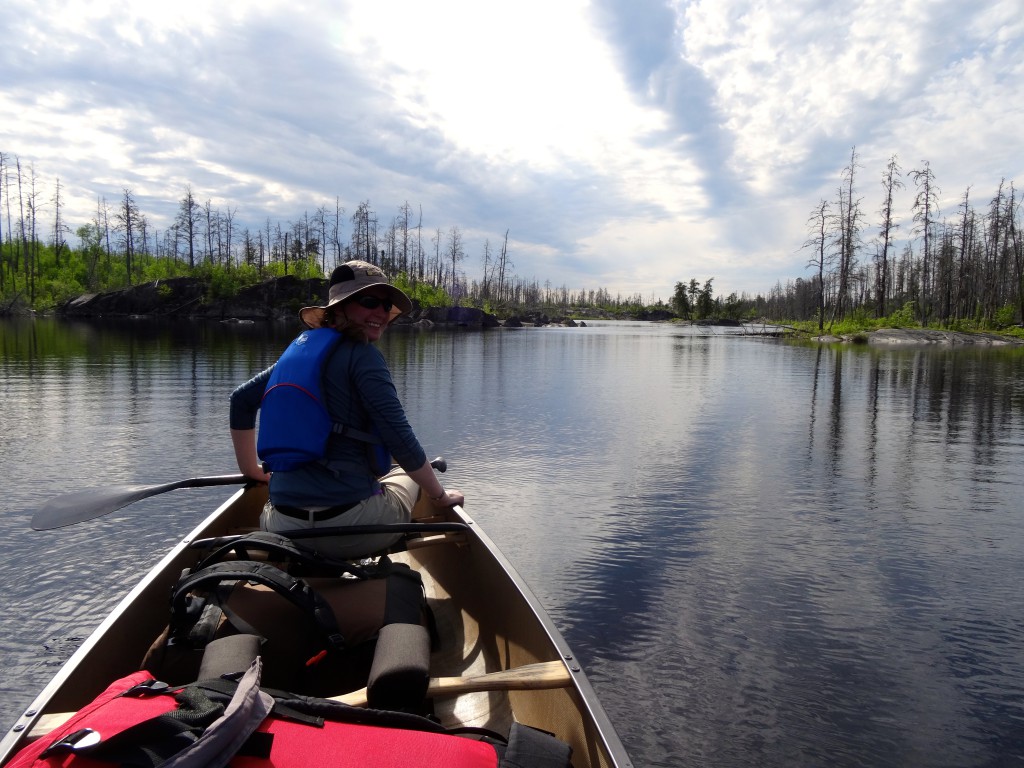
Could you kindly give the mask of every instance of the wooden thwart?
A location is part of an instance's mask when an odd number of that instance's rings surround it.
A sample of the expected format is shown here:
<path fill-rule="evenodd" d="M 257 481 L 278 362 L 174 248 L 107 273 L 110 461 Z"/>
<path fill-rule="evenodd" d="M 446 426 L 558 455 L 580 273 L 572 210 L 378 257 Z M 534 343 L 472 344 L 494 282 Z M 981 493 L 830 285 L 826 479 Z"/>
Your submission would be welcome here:
<path fill-rule="evenodd" d="M 563 662 L 559 660 L 545 662 L 541 662 L 485 674 L 463 677 L 451 677 L 431 678 L 428 684 L 427 697 L 434 697 L 456 695 L 464 693 L 500 690 L 535 690 L 567 687 L 571 682 L 571 675 Z M 332 697 L 332 700 L 359 707 L 367 705 L 367 690 L 364 688 L 353 692 Z"/>

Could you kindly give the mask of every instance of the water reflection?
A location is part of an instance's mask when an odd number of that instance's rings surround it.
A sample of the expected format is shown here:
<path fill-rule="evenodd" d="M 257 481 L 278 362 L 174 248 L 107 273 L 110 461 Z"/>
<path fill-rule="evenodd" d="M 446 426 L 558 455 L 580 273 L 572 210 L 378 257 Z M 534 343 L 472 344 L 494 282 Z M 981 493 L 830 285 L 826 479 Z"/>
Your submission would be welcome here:
<path fill-rule="evenodd" d="M 597 324 L 589 328 L 447 333 L 390 332 L 383 346 L 411 419 L 429 452 L 449 457 L 453 484 L 466 492 L 470 509 L 528 580 L 580 656 L 638 765 L 999 765 L 1023 759 L 1024 611 L 1015 593 L 1024 558 L 1020 465 L 1024 459 L 1024 355 L 1020 351 L 810 346 L 749 337 L 699 335 L 657 325 Z M 36 502 L 61 489 L 102 482 L 156 482 L 233 470 L 225 423 L 227 396 L 233 386 L 276 359 L 298 326 L 35 323 L 0 323 L 0 449 L 8 484 L 0 530 L 5 548 L 2 650 L 12 674 L 0 683 L 12 708 L 37 689 L 122 590 L 223 491 L 169 495 L 54 535 L 27 532 L 28 515 Z"/>

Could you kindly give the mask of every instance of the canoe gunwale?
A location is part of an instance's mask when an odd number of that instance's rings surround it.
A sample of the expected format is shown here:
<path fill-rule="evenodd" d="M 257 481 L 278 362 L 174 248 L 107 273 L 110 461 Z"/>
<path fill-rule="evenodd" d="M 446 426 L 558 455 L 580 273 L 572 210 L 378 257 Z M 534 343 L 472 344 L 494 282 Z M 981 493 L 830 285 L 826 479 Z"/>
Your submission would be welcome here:
<path fill-rule="evenodd" d="M 609 757 L 616 768 L 630 768 L 632 763 L 612 723 L 599 701 L 597 694 L 582 668 L 580 662 L 543 606 L 524 579 L 482 528 L 463 508 L 456 506 L 451 509 L 455 517 L 469 526 L 472 537 L 485 549 L 511 583 L 547 636 L 548 640 L 570 672 L 572 684 L 577 693 L 579 701 L 603 741 Z"/>
<path fill-rule="evenodd" d="M 5 733 L 0 743 L 0 765 L 4 765 L 20 746 L 23 734 L 29 732 L 48 707 L 53 698 L 79 669 L 83 663 L 140 596 L 164 579 L 172 564 L 177 560 L 190 555 L 192 541 L 198 538 L 215 523 L 228 509 L 241 500 L 247 489 L 243 488 L 234 493 L 191 532 L 171 548 L 118 603 L 61 667 L 16 721 Z"/>
<path fill-rule="evenodd" d="M 165 595 L 184 568 L 194 564 L 198 553 L 192 542 L 224 534 L 226 528 L 263 505 L 265 487 L 248 486 L 235 492 L 164 555 L 120 601 L 62 666 L 0 740 L 0 767 L 24 746 L 25 737 L 45 714 L 76 709 L 83 704 L 68 702 L 68 689 L 73 687 L 75 695 L 89 701 L 114 679 L 106 665 L 102 671 L 92 674 L 86 661 L 93 653 L 108 658 L 120 648 L 140 649 L 135 642 L 123 637 L 126 615 L 139 611 L 139 605 Z M 581 724 L 600 744 L 600 756 L 590 764 L 621 768 L 631 768 L 632 763 L 577 658 L 528 584 L 476 521 L 460 507 L 453 507 L 442 519 L 464 525 L 466 530 L 437 537 L 435 543 L 449 542 L 452 547 L 467 548 L 492 561 L 508 588 L 514 592 L 546 638 L 546 648 L 566 665 L 570 673 L 569 690 L 574 692 L 573 701 L 580 713 Z M 427 546 L 408 550 L 412 554 L 442 550 L 446 547 Z M 152 628 L 147 620 L 140 633 L 150 632 Z M 115 627 L 118 635 L 110 634 Z M 589 748 L 596 746 L 588 740 Z"/>

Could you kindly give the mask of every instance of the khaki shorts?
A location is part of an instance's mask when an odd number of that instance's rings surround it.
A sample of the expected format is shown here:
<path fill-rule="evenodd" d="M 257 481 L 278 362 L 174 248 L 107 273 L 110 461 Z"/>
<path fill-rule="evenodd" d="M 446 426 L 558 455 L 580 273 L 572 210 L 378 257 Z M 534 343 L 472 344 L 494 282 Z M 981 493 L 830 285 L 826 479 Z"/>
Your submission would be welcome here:
<path fill-rule="evenodd" d="M 317 521 L 298 519 L 281 513 L 268 501 L 263 510 L 260 521 L 262 529 L 274 532 L 282 532 L 291 530 L 371 524 L 393 524 L 408 523 L 419 492 L 419 485 L 400 469 L 395 469 L 380 479 L 382 493 L 361 501 L 355 506 L 336 517 Z M 302 547 L 334 558 L 351 559 L 362 557 L 387 548 L 399 540 L 400 535 L 384 534 L 360 535 L 299 539 Z"/>

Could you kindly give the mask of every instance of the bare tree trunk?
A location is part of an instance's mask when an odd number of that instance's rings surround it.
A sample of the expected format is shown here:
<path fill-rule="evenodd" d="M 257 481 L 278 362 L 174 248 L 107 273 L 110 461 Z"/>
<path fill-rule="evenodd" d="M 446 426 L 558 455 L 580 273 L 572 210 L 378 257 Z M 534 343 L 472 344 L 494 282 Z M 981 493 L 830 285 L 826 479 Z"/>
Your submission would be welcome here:
<path fill-rule="evenodd" d="M 212 265 L 214 261 L 213 256 L 213 214 L 211 201 L 208 199 L 204 205 L 204 214 L 206 225 L 206 252 L 208 262 Z"/>
<path fill-rule="evenodd" d="M 29 231 L 31 236 L 26 244 L 25 260 L 29 278 L 29 292 L 30 302 L 34 303 L 36 299 L 36 287 L 37 279 L 40 275 L 39 257 L 39 246 L 37 234 L 38 210 L 38 192 L 36 188 L 36 176 L 34 170 L 34 164 L 30 164 L 29 172 L 30 188 L 28 206 L 30 221 Z"/>
<path fill-rule="evenodd" d="M 446 253 L 451 265 L 451 296 L 457 301 L 457 287 L 458 263 L 464 258 L 463 241 L 463 236 L 457 225 L 453 225 L 450 229 L 448 233 Z"/>
<path fill-rule="evenodd" d="M 1004 183 L 1002 180 L 995 196 L 990 202 L 987 225 L 985 229 L 985 246 L 983 258 L 985 273 L 982 304 L 982 321 L 987 326 L 991 326 L 1000 302 L 1002 264 L 1004 247 L 1003 226 L 1002 222 L 1004 193 L 1003 189 Z"/>
<path fill-rule="evenodd" d="M 417 224 L 417 259 L 416 280 L 421 281 L 425 279 L 426 270 L 425 259 L 425 253 L 422 241 L 422 231 L 423 223 L 422 204 L 419 207 L 419 216 Z"/>
<path fill-rule="evenodd" d="M 7 175 L 8 165 L 6 155 L 0 151 L 0 194 L 6 202 L 7 218 L 7 226 L 8 240 L 10 240 L 10 212 L 9 189 L 7 181 Z M 6 289 L 6 279 L 5 275 L 7 258 L 3 253 L 3 239 L 2 212 L 0 212 L 0 293 Z M 0 202 L 0 208 L 2 208 L 2 202 Z"/>
<path fill-rule="evenodd" d="M 919 223 L 918 229 L 923 236 L 921 292 L 920 321 L 922 326 L 926 326 L 931 313 L 931 298 L 930 269 L 932 228 L 938 213 L 937 206 L 937 196 L 939 191 L 935 184 L 934 176 L 928 161 L 924 161 L 924 169 L 911 171 L 911 176 L 918 190 L 913 204 L 914 220 Z"/>
<path fill-rule="evenodd" d="M 138 222 L 138 209 L 130 189 L 124 188 L 122 202 L 116 217 L 119 224 L 118 230 L 122 232 L 122 241 L 124 249 L 127 279 L 128 285 L 132 285 L 133 259 L 135 248 L 134 235 Z"/>
<path fill-rule="evenodd" d="M 846 306 L 848 302 L 852 275 L 856 265 L 856 251 L 859 235 L 860 215 L 859 200 L 854 200 L 854 187 L 856 171 L 858 167 L 856 147 L 851 148 L 850 164 L 843 171 L 844 184 L 840 189 L 839 199 L 840 241 L 839 264 L 839 286 L 833 316 L 841 319 L 845 316 Z"/>
<path fill-rule="evenodd" d="M 63 223 L 61 215 L 63 202 L 61 194 L 61 186 L 59 176 L 56 181 L 56 189 L 53 200 L 55 213 L 54 218 L 53 245 L 55 266 L 59 271 L 61 263 L 61 258 L 66 245 L 64 234 L 67 228 Z"/>
<path fill-rule="evenodd" d="M 340 207 L 340 198 L 336 197 L 335 213 L 332 231 L 332 242 L 335 247 L 335 253 L 334 266 L 339 265 L 342 261 L 342 251 L 340 238 L 341 236 L 341 216 L 344 212 L 344 208 Z"/>
<path fill-rule="evenodd" d="M 16 159 L 16 177 L 18 188 L 19 216 L 19 224 L 20 236 L 18 242 L 18 246 L 15 251 L 14 266 L 15 271 L 18 270 L 21 252 L 27 245 L 27 238 L 25 228 L 25 222 L 24 199 L 22 185 L 22 173 L 20 163 L 20 159 Z M 26 286 L 28 285 L 29 276 L 26 268 Z M 27 254 L 24 259 L 27 260 Z"/>
<path fill-rule="evenodd" d="M 507 270 L 511 264 L 508 257 L 508 244 L 509 230 L 507 229 L 504 237 L 499 259 L 497 296 L 499 300 L 505 300 L 505 293 Z"/>
<path fill-rule="evenodd" d="M 957 320 L 964 319 L 969 316 L 968 291 L 968 252 L 969 244 L 973 238 L 973 224 L 969 200 L 970 186 L 965 191 L 963 198 L 959 232 L 959 248 L 957 254 L 956 297 L 954 303 L 953 318 Z"/>
<path fill-rule="evenodd" d="M 439 226 L 435 231 L 435 236 L 431 239 L 435 247 L 434 265 L 434 285 L 438 287 L 442 287 L 442 281 L 443 269 L 441 256 L 442 232 Z"/>
<path fill-rule="evenodd" d="M 1017 301 L 1017 315 L 1019 322 L 1024 323 L 1024 249 L 1017 224 L 1017 209 L 1018 205 L 1016 201 L 1015 189 L 1011 181 L 1010 195 L 1008 207 L 1009 230 L 1009 236 L 1016 269 L 1016 280 L 1014 288 Z"/>
<path fill-rule="evenodd" d="M 232 255 L 233 241 L 233 225 L 234 219 L 237 209 L 232 210 L 229 206 L 223 218 L 224 250 L 224 261 L 226 266 L 230 267 L 234 260 Z"/>
<path fill-rule="evenodd" d="M 902 189 L 904 185 L 901 180 L 901 171 L 895 154 L 890 157 L 882 183 L 885 193 L 885 197 L 881 211 L 882 219 L 881 227 L 882 247 L 878 257 L 879 265 L 877 277 L 877 315 L 883 318 L 886 314 L 886 302 L 890 287 L 890 265 L 888 254 L 891 247 L 892 233 L 898 226 L 893 219 L 893 199 L 895 191 Z"/>
<path fill-rule="evenodd" d="M 410 220 L 411 210 L 409 203 L 406 200 L 403 205 L 399 207 L 398 230 L 398 271 L 408 274 L 410 270 L 409 265 Z"/>
<path fill-rule="evenodd" d="M 821 199 L 808 221 L 811 236 L 805 242 L 803 248 L 814 248 L 814 255 L 807 265 L 816 269 L 817 273 L 816 310 L 819 333 L 823 332 L 825 311 L 825 270 L 828 259 L 829 233 L 828 227 L 830 218 L 828 201 Z M 691 293 L 695 282 L 691 280 Z"/>

